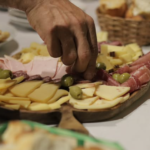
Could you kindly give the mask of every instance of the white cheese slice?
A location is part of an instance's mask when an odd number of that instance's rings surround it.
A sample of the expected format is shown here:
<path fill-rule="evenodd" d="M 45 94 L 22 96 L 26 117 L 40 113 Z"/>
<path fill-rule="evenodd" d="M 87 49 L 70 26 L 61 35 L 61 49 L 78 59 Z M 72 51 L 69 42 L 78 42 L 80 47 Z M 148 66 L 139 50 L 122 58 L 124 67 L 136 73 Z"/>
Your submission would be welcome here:
<path fill-rule="evenodd" d="M 76 104 L 74 106 L 75 108 L 80 109 L 89 109 L 87 110 L 93 109 L 91 110 L 95 109 L 99 109 L 98 110 L 111 108 L 115 106 L 120 103 L 123 99 L 123 97 L 120 97 L 112 101 L 101 100 L 99 100 L 103 102 L 99 102 L 95 101 L 97 102 L 92 105 L 84 106 Z"/>
<path fill-rule="evenodd" d="M 130 94 L 128 93 L 127 95 L 123 96 L 123 100 L 120 102 L 122 103 L 126 101 L 130 98 Z"/>
<path fill-rule="evenodd" d="M 96 95 L 104 99 L 109 100 L 110 100 L 110 101 L 122 96 L 127 93 L 130 89 L 130 87 L 122 87 L 114 86 L 100 85 L 97 89 L 95 93 L 96 93 Z"/>
<path fill-rule="evenodd" d="M 84 95 L 92 97 L 93 96 L 96 89 L 95 87 L 91 87 L 91 88 L 82 89 L 82 92 Z"/>
<path fill-rule="evenodd" d="M 99 99 L 99 97 L 98 96 L 94 97 L 81 100 L 77 100 L 70 96 L 70 100 L 69 103 L 73 105 L 77 105 L 75 104 L 82 106 L 87 106 L 92 105 L 95 101 Z"/>

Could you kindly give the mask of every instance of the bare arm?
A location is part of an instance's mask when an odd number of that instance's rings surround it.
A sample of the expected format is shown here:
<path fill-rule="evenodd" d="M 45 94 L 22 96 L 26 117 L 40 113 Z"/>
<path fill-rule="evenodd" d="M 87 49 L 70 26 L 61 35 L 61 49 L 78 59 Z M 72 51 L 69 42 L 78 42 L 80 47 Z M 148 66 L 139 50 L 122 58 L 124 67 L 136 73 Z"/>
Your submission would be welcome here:
<path fill-rule="evenodd" d="M 73 70 L 79 72 L 83 72 L 86 79 L 90 79 L 94 76 L 95 72 L 95 67 L 97 55 L 97 43 L 96 36 L 95 27 L 93 19 L 77 7 L 67 0 L 0 0 L 0 4 L 5 6 L 9 6 L 23 10 L 26 12 L 28 19 L 30 23 L 40 36 L 47 45 L 49 53 L 53 57 L 62 57 L 62 60 L 65 65 L 72 65 Z"/>

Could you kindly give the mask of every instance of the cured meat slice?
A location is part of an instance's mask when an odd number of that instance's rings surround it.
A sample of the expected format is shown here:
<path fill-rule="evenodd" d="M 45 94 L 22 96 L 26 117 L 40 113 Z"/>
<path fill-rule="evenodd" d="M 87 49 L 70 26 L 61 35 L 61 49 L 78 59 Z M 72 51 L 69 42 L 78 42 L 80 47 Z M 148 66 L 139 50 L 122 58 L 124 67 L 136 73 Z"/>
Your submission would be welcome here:
<path fill-rule="evenodd" d="M 96 77 L 97 75 L 96 80 L 101 80 L 106 81 L 105 84 L 115 86 L 120 86 L 120 84 L 115 80 L 110 76 L 112 75 L 110 75 L 105 71 L 101 69 L 100 70 L 99 69 L 97 73 Z"/>
<path fill-rule="evenodd" d="M 25 68 L 23 64 L 17 60 L 11 57 L 7 56 L 5 56 L 5 60 L 6 58 L 5 64 L 8 68 L 10 70 L 13 72 L 20 71 L 20 70 L 25 71 Z"/>
<path fill-rule="evenodd" d="M 124 67 L 119 68 L 116 72 L 120 74 L 126 73 L 130 73 L 130 67 L 127 65 L 122 66 Z"/>
<path fill-rule="evenodd" d="M 150 52 L 145 55 L 141 57 L 131 64 L 132 66 L 140 64 L 144 64 L 148 62 L 149 60 L 150 62 Z"/>
<path fill-rule="evenodd" d="M 130 67 L 130 71 L 131 73 L 137 70 L 145 64 L 138 64 Z"/>
<path fill-rule="evenodd" d="M 48 58 L 42 57 L 34 57 L 33 64 L 30 74 L 31 75 L 39 75 L 43 78 L 48 76 L 53 77 L 55 76 L 56 72 L 56 70 L 58 62 L 58 58 L 46 57 Z"/>
<path fill-rule="evenodd" d="M 120 85 L 123 87 L 130 87 L 130 92 L 129 90 L 130 93 L 135 91 L 139 89 L 141 84 L 140 85 L 140 81 L 136 78 L 137 77 L 131 76 L 127 81 Z"/>
<path fill-rule="evenodd" d="M 150 81 L 150 75 L 148 73 L 144 73 L 143 75 L 139 77 L 139 80 L 141 84 L 144 84 Z"/>
<path fill-rule="evenodd" d="M 68 66 L 65 66 L 63 63 L 56 73 L 55 77 L 51 79 L 55 80 L 60 79 L 65 75 L 67 74 L 67 70 Z"/>

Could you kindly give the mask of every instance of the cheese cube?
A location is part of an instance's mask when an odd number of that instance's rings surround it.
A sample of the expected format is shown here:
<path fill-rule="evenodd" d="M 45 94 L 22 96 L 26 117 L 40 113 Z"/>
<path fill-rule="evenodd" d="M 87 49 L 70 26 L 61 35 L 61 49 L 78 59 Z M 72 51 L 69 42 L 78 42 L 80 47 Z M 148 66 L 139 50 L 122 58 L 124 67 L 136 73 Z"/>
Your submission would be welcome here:
<path fill-rule="evenodd" d="M 138 52 L 138 51 L 142 51 L 138 44 L 136 43 L 131 43 L 133 44 L 128 44 L 127 47 L 130 47 L 133 51 Z"/>
<path fill-rule="evenodd" d="M 138 51 L 140 52 L 136 52 L 136 55 L 131 59 L 134 61 L 136 61 L 139 57 L 143 55 L 142 52 Z"/>
<path fill-rule="evenodd" d="M 101 85 L 97 88 L 96 93 L 96 95 L 107 100 L 111 100 L 110 101 L 122 96 L 128 92 L 130 91 L 130 87 L 123 87 L 113 86 Z"/>
<path fill-rule="evenodd" d="M 97 35 L 97 40 L 98 42 L 107 41 L 108 39 L 108 32 L 98 32 Z"/>
<path fill-rule="evenodd" d="M 27 81 L 29 82 L 24 82 L 16 85 L 9 89 L 12 94 L 16 96 L 23 97 L 27 97 L 29 94 L 42 85 L 43 81 Z"/>
<path fill-rule="evenodd" d="M 123 61 L 121 59 L 117 58 L 111 58 L 110 61 L 110 63 L 114 65 L 114 66 L 117 65 L 122 65 L 123 63 Z"/>
<path fill-rule="evenodd" d="M 108 55 L 108 51 L 107 46 L 109 45 L 102 44 L 101 47 L 101 51 L 100 55 L 104 55 L 107 56 Z"/>
<path fill-rule="evenodd" d="M 32 101 L 44 103 L 48 102 L 55 94 L 59 87 L 59 85 L 46 83 L 44 84 L 42 84 L 41 87 L 35 90 L 30 94 L 28 96 Z"/>
<path fill-rule="evenodd" d="M 121 55 L 120 57 L 125 63 L 133 61 L 132 60 L 132 56 L 128 53 Z"/>

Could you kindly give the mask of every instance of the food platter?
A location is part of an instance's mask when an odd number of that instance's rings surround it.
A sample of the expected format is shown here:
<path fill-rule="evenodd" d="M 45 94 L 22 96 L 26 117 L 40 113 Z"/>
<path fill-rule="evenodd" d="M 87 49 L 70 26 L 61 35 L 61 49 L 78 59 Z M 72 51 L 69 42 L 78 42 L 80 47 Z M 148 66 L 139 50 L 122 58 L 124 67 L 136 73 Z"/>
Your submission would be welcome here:
<path fill-rule="evenodd" d="M 110 109 L 95 111 L 96 112 L 93 111 L 79 110 L 72 107 L 71 105 L 67 104 L 63 105 L 60 110 L 46 111 L 35 111 L 37 112 L 32 111 L 20 110 L 21 111 L 15 110 L 7 109 L 3 107 L 0 107 L 0 113 L 3 118 L 13 120 L 19 119 L 23 120 L 22 119 L 30 120 L 46 124 L 59 124 L 58 126 L 61 128 L 63 128 L 76 131 L 81 133 L 88 134 L 88 131 L 79 123 L 96 122 L 110 119 L 116 115 L 121 113 L 124 110 L 129 107 L 147 92 L 149 88 L 150 84 L 149 82 L 148 84 L 144 86 L 139 90 L 133 93 L 129 99 L 125 102 L 114 107 Z"/>

